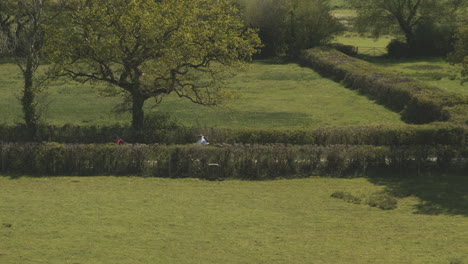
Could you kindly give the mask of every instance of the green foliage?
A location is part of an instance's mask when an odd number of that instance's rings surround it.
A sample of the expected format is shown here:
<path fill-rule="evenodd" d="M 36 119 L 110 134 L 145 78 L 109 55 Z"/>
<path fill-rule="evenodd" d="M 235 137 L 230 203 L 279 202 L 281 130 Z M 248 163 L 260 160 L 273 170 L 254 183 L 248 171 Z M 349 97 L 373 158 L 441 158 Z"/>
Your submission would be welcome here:
<path fill-rule="evenodd" d="M 344 30 L 344 28 L 335 17 L 331 15 L 330 0 L 296 0 L 292 1 L 284 0 L 256 0 L 254 1 L 245 1 L 244 16 L 247 24 L 259 29 L 259 34 L 264 45 L 261 55 L 267 57 L 287 54 L 293 57 L 297 56 L 300 50 L 326 44 L 335 36 Z"/>
<path fill-rule="evenodd" d="M 219 107 L 205 107 L 170 95 L 157 105 L 150 99 L 145 105 L 145 115 L 161 112 L 169 115 L 183 126 L 226 128 L 256 128 L 264 130 L 275 129 L 296 129 L 301 128 L 314 129 L 331 126 L 340 127 L 371 125 L 404 125 L 397 113 L 392 112 L 361 95 L 356 91 L 343 89 L 343 85 L 322 77 L 310 68 L 304 68 L 281 57 L 273 59 L 257 61 L 248 67 L 247 71 L 238 72 L 234 77 L 226 81 L 225 88 L 239 94 L 240 98 L 234 99 Z M 99 96 L 99 91 L 106 87 L 101 84 L 82 84 L 61 79 L 49 84 L 47 100 L 49 106 L 43 116 L 45 124 L 60 126 L 68 123 L 80 126 L 123 126 L 131 122 L 131 113 L 116 113 L 111 110 L 119 103 L 120 98 Z M 5 83 L 0 89 L 0 98 L 4 103 L 0 105 L 3 123 L 11 125 L 21 121 L 19 104 L 15 100 L 15 90 L 21 88 L 21 77 L 13 64 L 0 64 L 0 83 Z"/>
<path fill-rule="evenodd" d="M 346 192 L 338 191 L 333 193 L 332 193 L 331 197 L 344 200 L 344 201 L 356 204 L 360 204 L 361 203 L 361 199 L 360 198 L 355 196 L 350 193 Z"/>
<path fill-rule="evenodd" d="M 345 55 L 335 50 L 317 48 L 302 52 L 302 58 L 303 64 L 309 66 L 326 75 L 342 81 L 353 89 L 357 89 L 361 92 L 367 94 L 393 110 L 401 112 L 402 118 L 405 122 L 419 124 L 437 121 L 449 121 L 463 125 L 468 124 L 468 97 L 463 95 L 445 91 L 434 86 L 429 85 L 386 71 L 371 64 Z"/>
<path fill-rule="evenodd" d="M 254 30 L 244 28 L 237 9 L 226 0 L 214 0 L 191 1 L 187 0 L 161 1 L 146 0 L 130 1 L 113 1 L 101 0 L 95 1 L 76 0 L 64 2 L 65 8 L 56 16 L 56 24 L 47 28 L 47 50 L 50 58 L 55 66 L 52 72 L 54 76 L 67 76 L 76 81 L 83 82 L 102 82 L 109 85 L 108 93 L 114 95 L 123 95 L 132 110 L 132 126 L 136 129 L 141 129 L 144 122 L 143 105 L 148 98 L 155 98 L 158 103 L 166 96 L 172 93 L 198 104 L 207 105 L 216 105 L 232 97 L 231 93 L 220 86 L 220 81 L 224 79 L 229 68 L 239 68 L 255 54 L 260 42 Z"/>
<path fill-rule="evenodd" d="M 459 29 L 455 37 L 456 39 L 454 46 L 454 50 L 449 56 L 449 60 L 453 63 L 461 63 L 463 66 L 462 73 L 461 71 L 462 79 L 462 83 L 466 82 L 468 79 L 468 26 L 466 26 Z"/>
<path fill-rule="evenodd" d="M 411 52 L 408 47 L 408 44 L 405 42 L 401 41 L 397 39 L 394 39 L 390 41 L 386 48 L 387 50 L 387 54 L 391 57 L 398 58 L 405 57 L 409 57 Z"/>
<path fill-rule="evenodd" d="M 333 145 L 327 146 L 307 145 L 303 146 L 281 145 L 229 145 L 225 144 L 209 146 L 194 145 L 146 145 L 136 144 L 132 145 L 98 144 L 94 145 L 49 143 L 45 144 L 11 144 L 0 144 L 1 164 L 1 173 L 45 175 L 138 175 L 175 178 L 184 177 L 196 177 L 205 178 L 210 164 L 215 163 L 221 165 L 219 177 L 255 180 L 263 180 L 279 178 L 293 178 L 314 175 L 326 175 L 342 177 L 370 175 L 387 172 L 412 172 L 420 174 L 431 172 L 467 172 L 468 151 L 466 146 L 402 146 L 398 147 Z"/>
<path fill-rule="evenodd" d="M 312 1 L 308 0 L 298 0 L 292 1 L 293 5 L 289 14 L 291 16 L 290 21 L 290 42 L 288 52 L 289 56 L 296 57 L 299 55 L 301 50 L 327 44 L 338 34 L 344 31 L 344 26 L 330 13 L 332 11 L 329 0 L 316 0 Z"/>
<path fill-rule="evenodd" d="M 341 128 L 303 129 L 296 129 L 286 130 L 205 128 L 178 126 L 164 115 L 160 117 L 156 116 L 149 118 L 152 122 L 141 131 L 136 131 L 131 128 L 117 125 L 113 126 L 77 126 L 71 125 L 59 126 L 39 126 L 37 141 L 85 144 L 95 143 L 112 143 L 116 138 L 120 138 L 129 143 L 139 143 L 152 144 L 156 143 L 167 144 L 190 144 L 195 142 L 200 134 L 207 135 L 212 143 L 224 143 L 233 144 L 237 143 L 248 144 L 271 144 L 278 143 L 298 145 L 314 144 L 319 145 L 336 145 L 334 144 L 389 146 L 414 145 L 465 145 L 468 141 L 468 132 L 466 127 L 447 124 L 394 126 L 390 127 L 382 126 L 365 126 Z M 21 126 L 0 126 L 0 139 L 5 142 L 23 142 L 28 141 L 26 130 Z"/>
<path fill-rule="evenodd" d="M 384 192 L 378 192 L 371 195 L 365 199 L 366 204 L 370 206 L 379 208 L 383 210 L 392 210 L 397 208 L 398 203 L 397 199 L 390 195 Z M 347 202 L 357 204 L 361 204 L 362 200 L 361 198 L 357 197 L 350 193 L 341 191 L 337 191 L 332 193 L 331 197 L 343 200 Z"/>
<path fill-rule="evenodd" d="M 398 203 L 397 199 L 386 193 L 382 193 L 380 192 L 381 193 L 376 193 L 367 198 L 367 204 L 368 204 L 373 207 L 377 207 L 383 210 L 392 210 L 397 208 Z"/>
<path fill-rule="evenodd" d="M 16 63 L 21 71 L 23 79 L 23 87 L 20 100 L 23 112 L 23 118 L 27 128 L 30 140 L 35 138 L 39 121 L 40 115 L 37 98 L 41 91 L 43 80 L 39 80 L 36 73 L 44 57 L 42 51 L 45 40 L 44 31 L 45 24 L 47 24 L 53 2 L 48 0 L 39 1 L 31 0 L 25 0 L 15 1 L 5 0 L 0 3 L 0 43 L 0 55 L 6 54 L 15 58 Z"/>
<path fill-rule="evenodd" d="M 383 34 L 401 34 L 405 37 L 406 46 L 399 46 L 407 51 L 395 53 L 393 55 L 417 56 L 420 55 L 435 55 L 446 54 L 450 49 L 450 39 L 458 23 L 460 18 L 464 16 L 465 1 L 437 0 L 420 1 L 404 0 L 350 0 L 350 6 L 357 11 L 356 27 L 360 32 L 371 32 L 376 36 Z M 391 51 L 395 49 L 392 46 Z"/>

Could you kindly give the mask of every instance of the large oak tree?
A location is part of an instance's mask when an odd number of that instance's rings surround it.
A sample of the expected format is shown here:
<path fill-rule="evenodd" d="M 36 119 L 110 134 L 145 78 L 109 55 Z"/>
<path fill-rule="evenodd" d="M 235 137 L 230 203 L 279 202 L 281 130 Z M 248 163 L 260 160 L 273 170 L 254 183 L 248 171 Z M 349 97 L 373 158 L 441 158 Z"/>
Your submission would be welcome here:
<path fill-rule="evenodd" d="M 235 7 L 228 0 L 92 0 L 71 0 L 63 2 L 63 9 L 57 18 L 56 24 L 47 29 L 47 51 L 54 65 L 54 74 L 68 77 L 81 82 L 95 81 L 107 83 L 114 92 L 127 98 L 131 107 L 133 128 L 138 129 L 142 128 L 144 119 L 143 105 L 148 98 L 155 98 L 158 103 L 165 96 L 172 93 L 201 105 L 217 105 L 228 97 L 228 93 L 219 85 L 226 67 L 236 67 L 249 60 L 260 45 L 260 41 L 254 30 L 245 28 Z"/>

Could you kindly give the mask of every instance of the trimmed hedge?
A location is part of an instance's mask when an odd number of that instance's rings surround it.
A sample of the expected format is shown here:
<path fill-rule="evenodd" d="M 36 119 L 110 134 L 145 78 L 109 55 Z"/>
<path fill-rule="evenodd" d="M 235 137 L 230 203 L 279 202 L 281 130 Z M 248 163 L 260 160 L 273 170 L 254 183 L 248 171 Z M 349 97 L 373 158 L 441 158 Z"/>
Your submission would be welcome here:
<path fill-rule="evenodd" d="M 425 84 L 418 81 L 389 72 L 375 65 L 346 55 L 336 50 L 323 47 L 325 48 L 316 48 L 303 51 L 300 58 L 302 64 L 311 67 L 322 74 L 333 78 L 344 83 L 350 87 L 370 96 L 391 109 L 400 112 L 403 120 L 408 123 L 423 124 L 438 121 L 448 121 L 463 125 L 468 125 L 468 96 L 463 95 L 442 90 L 437 87 Z"/>
<path fill-rule="evenodd" d="M 210 128 L 180 127 L 168 129 L 149 129 L 137 132 L 127 127 L 115 126 L 103 127 L 66 125 L 61 127 L 49 126 L 39 126 L 36 142 L 52 142 L 84 144 L 112 143 L 119 137 L 130 143 L 161 144 L 190 144 L 196 142 L 199 134 L 206 135 L 212 143 L 219 143 L 270 144 L 277 143 L 301 145 L 313 144 L 318 145 L 343 144 L 354 145 L 462 145 L 468 144 L 468 130 L 467 126 L 461 126 L 448 123 L 440 123 L 428 125 L 409 125 L 389 127 L 381 126 L 367 126 L 336 128 L 332 127 L 313 130 L 298 129 L 290 130 L 231 129 Z M 7 142 L 28 142 L 28 136 L 25 132 L 26 128 L 22 126 L 0 126 L 0 141 Z"/>
<path fill-rule="evenodd" d="M 178 145 L 166 146 L 162 145 L 68 144 L 50 143 L 42 144 L 38 143 L 20 144 L 0 144 L 0 171 L 4 174 L 51 175 L 79 175 L 83 176 L 104 175 L 139 175 L 157 177 L 193 177 L 208 178 L 210 163 L 220 164 L 219 175 L 214 176 L 256 180 L 272 179 L 280 177 L 284 178 L 301 177 L 313 175 L 350 176 L 359 176 L 385 173 L 468 172 L 468 146 L 412 146 L 400 147 L 332 145 L 328 146 L 307 145 L 303 146 L 279 145 L 219 145 L 213 146 L 189 145 Z"/>

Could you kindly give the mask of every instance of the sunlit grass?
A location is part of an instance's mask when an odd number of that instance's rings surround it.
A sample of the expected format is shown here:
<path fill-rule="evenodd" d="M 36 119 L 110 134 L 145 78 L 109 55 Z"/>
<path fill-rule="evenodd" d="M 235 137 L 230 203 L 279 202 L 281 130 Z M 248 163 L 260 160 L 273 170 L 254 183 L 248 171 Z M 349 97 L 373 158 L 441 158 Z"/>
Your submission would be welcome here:
<path fill-rule="evenodd" d="M 392 39 L 392 37 L 387 35 L 376 38 L 372 37 L 368 35 L 362 35 L 358 33 L 352 32 L 346 32 L 336 37 L 333 41 L 347 45 L 351 45 L 359 48 L 360 49 L 367 48 L 371 48 L 386 49 L 387 46 Z"/>
<path fill-rule="evenodd" d="M 380 179 L 342 179 L 320 178 L 258 182 L 237 181 L 212 182 L 193 179 L 175 180 L 150 178 L 110 177 L 77 178 L 67 177 L 9 179 L 0 176 L 0 263 L 218 263 L 448 263 L 452 260 L 467 261 L 466 240 L 468 233 L 467 211 L 462 209 L 461 191 L 468 183 L 460 177 L 453 181 L 441 179 L 433 183 L 425 180 L 409 183 L 407 190 L 400 186 L 405 198 L 398 198 L 398 206 L 396 210 L 385 211 L 363 204 L 352 204 L 329 196 L 336 191 L 348 192 L 364 199 L 373 193 L 390 188 L 394 190 L 398 180 L 388 183 Z M 439 210 L 420 211 L 421 206 L 434 205 L 436 199 L 460 201 L 456 211 L 443 211 L 444 202 Z"/>
<path fill-rule="evenodd" d="M 383 66 L 391 71 L 403 74 L 411 78 L 433 85 L 445 90 L 464 94 L 468 95 L 468 85 L 462 85 L 460 81 L 461 65 L 450 65 L 445 58 L 425 58 L 405 59 L 375 58 L 367 57 L 366 59 L 373 63 Z"/>
<path fill-rule="evenodd" d="M 205 107 L 194 104 L 186 100 L 170 96 L 157 106 L 149 99 L 146 104 L 146 112 L 160 111 L 168 113 L 184 125 L 194 126 L 225 127 L 292 128 L 297 127 L 316 128 L 326 126 L 342 126 L 392 124 L 403 124 L 398 113 L 394 113 L 352 90 L 347 89 L 341 85 L 330 80 L 323 78 L 311 69 L 301 67 L 296 64 L 283 62 L 278 64 L 277 61 L 257 61 L 246 72 L 242 72 L 225 84 L 226 88 L 238 91 L 242 97 L 219 107 Z M 120 102 L 120 98 L 106 98 L 99 95 L 99 84 L 95 87 L 88 84 L 79 84 L 67 81 L 60 81 L 51 84 L 48 90 L 48 96 L 40 102 L 48 106 L 43 115 L 43 122 L 50 124 L 61 125 L 69 123 L 80 125 L 104 125 L 117 123 L 128 124 L 130 120 L 130 114 L 115 115 L 112 111 L 113 107 Z M 21 121 L 21 110 L 19 102 L 15 96 L 20 94 L 22 82 L 21 76 L 13 64 L 0 64 L 0 72 L 9 73 L 0 75 L 0 98 L 3 102 L 1 108 L 3 116 L 2 123 L 12 124 Z"/>

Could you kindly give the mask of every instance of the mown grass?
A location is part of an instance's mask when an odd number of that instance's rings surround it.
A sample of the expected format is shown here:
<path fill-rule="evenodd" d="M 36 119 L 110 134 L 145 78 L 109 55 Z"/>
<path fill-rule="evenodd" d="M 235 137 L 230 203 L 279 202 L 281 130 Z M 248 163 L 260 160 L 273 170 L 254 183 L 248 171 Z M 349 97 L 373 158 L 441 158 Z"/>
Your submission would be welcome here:
<path fill-rule="evenodd" d="M 220 107 L 205 107 L 194 104 L 188 101 L 170 96 L 157 106 L 149 100 L 146 105 L 146 113 L 161 111 L 169 114 L 184 125 L 214 127 L 253 127 L 271 129 L 292 128 L 297 127 L 316 128 L 326 126 L 341 126 L 395 124 L 403 124 L 398 114 L 390 111 L 356 92 L 345 88 L 341 85 L 322 77 L 312 70 L 281 60 L 277 61 L 257 61 L 245 72 L 240 73 L 225 84 L 228 89 L 233 89 L 239 92 L 241 97 Z M 48 95 L 42 102 L 49 107 L 43 115 L 43 121 L 50 124 L 61 125 L 68 123 L 82 125 L 103 125 L 115 123 L 129 124 L 130 114 L 116 115 L 110 110 L 120 102 L 120 98 L 105 98 L 98 95 L 99 86 L 84 85 L 65 81 L 60 81 L 51 84 L 48 90 Z M 21 75 L 13 64 L 0 64 L 0 98 L 2 102 L 0 109 L 3 114 L 2 123 L 12 124 L 21 121 L 21 109 L 17 98 L 21 89 Z"/>
<path fill-rule="evenodd" d="M 316 178 L 257 182 L 235 181 L 213 182 L 190 179 L 175 180 L 151 178 L 111 177 L 78 178 L 68 177 L 38 178 L 16 178 L 0 177 L 0 263 L 220 263 L 452 263 L 467 263 L 466 239 L 468 235 L 467 198 L 461 190 L 468 187 L 467 177 L 441 178 L 435 182 L 422 179 L 411 183 L 405 180 Z M 385 191 L 398 196 L 398 207 L 393 210 L 383 210 L 363 204 L 352 204 L 330 197 L 336 191 L 348 192 L 358 197 L 366 197 L 376 192 Z M 420 209 L 427 205 L 439 205 L 437 214 Z M 459 199 L 456 207 L 446 208 L 444 201 Z"/>

